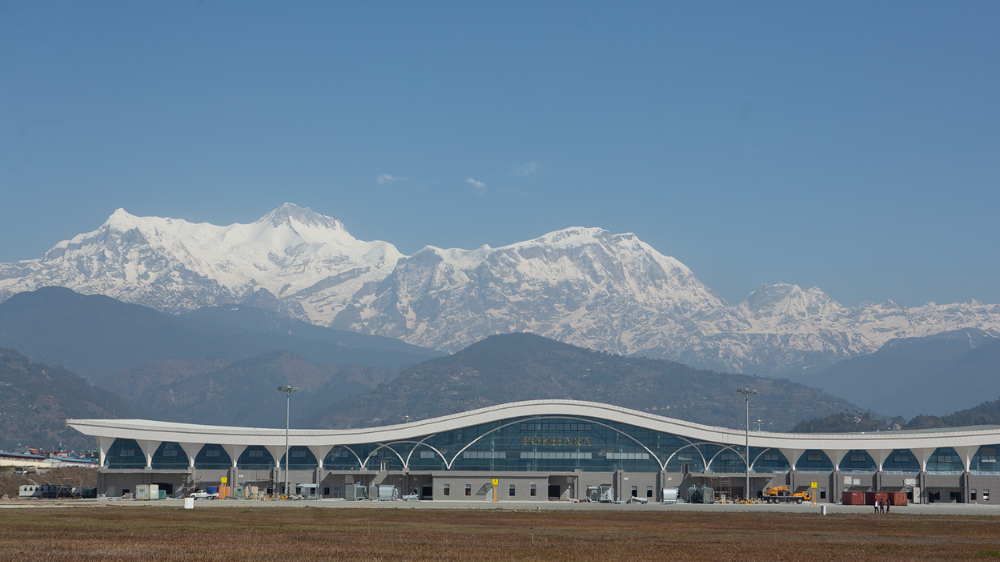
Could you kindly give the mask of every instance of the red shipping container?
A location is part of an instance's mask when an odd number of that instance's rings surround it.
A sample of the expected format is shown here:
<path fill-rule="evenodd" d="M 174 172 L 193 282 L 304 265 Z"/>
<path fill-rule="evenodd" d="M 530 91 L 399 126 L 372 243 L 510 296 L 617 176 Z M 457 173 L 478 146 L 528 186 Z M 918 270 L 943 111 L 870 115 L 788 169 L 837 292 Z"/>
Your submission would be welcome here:
<path fill-rule="evenodd" d="M 875 501 L 877 500 L 881 503 L 888 500 L 888 492 L 865 492 L 865 505 L 875 505 Z"/>
<path fill-rule="evenodd" d="M 842 494 L 842 505 L 865 505 L 865 496 L 864 492 L 856 491 L 844 491 Z"/>
<path fill-rule="evenodd" d="M 907 494 L 906 492 L 888 492 L 888 497 L 889 503 L 893 506 L 906 506 L 908 501 Z"/>

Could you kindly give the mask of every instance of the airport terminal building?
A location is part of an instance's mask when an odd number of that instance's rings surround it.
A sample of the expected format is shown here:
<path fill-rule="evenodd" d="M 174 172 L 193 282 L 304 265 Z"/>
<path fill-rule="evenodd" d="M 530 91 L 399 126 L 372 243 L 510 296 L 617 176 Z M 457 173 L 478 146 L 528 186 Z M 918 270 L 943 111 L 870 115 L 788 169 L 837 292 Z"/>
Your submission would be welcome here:
<path fill-rule="evenodd" d="M 730 497 L 743 497 L 746 477 L 745 431 L 697 424 L 604 404 L 569 400 L 541 400 L 505 404 L 436 418 L 383 427 L 340 430 L 289 430 L 289 492 L 325 498 L 351 498 L 356 487 L 387 483 L 426 500 L 485 501 L 537 501 L 587 499 L 596 489 L 613 490 L 615 499 L 638 497 L 658 502 L 662 488 L 710 487 Z M 792 491 L 808 488 L 815 482 L 818 502 L 836 503 L 844 491 L 905 491 L 913 502 L 1000 504 L 1000 472 L 995 457 L 1000 444 L 1000 426 L 978 426 L 937 430 L 831 434 L 749 432 L 749 476 L 751 497 L 759 497 L 765 486 L 787 485 Z M 284 481 L 285 429 L 208 426 L 141 420 L 71 419 L 67 424 L 96 439 L 100 454 L 98 493 L 116 497 L 143 484 L 157 484 L 169 494 L 218 485 L 224 476 L 228 482 L 280 492 Z"/>

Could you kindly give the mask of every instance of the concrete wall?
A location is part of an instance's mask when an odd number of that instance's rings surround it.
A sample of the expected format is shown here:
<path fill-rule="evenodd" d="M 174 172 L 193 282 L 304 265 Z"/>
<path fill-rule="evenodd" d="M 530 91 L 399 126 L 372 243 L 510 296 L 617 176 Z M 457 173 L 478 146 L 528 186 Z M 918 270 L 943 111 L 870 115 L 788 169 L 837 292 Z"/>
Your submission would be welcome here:
<path fill-rule="evenodd" d="M 497 473 L 445 471 L 408 473 L 367 471 L 290 470 L 289 484 L 317 484 L 316 493 L 320 498 L 334 498 L 335 486 L 340 486 L 340 496 L 344 497 L 349 482 L 358 482 L 367 487 L 370 483 L 394 485 L 403 496 L 415 490 L 424 500 L 471 501 L 493 501 L 492 478 L 498 479 L 498 501 L 549 501 L 550 485 L 559 500 L 587 500 L 587 487 L 611 486 L 616 497 L 624 501 L 631 497 L 633 485 L 637 496 L 646 498 L 648 488 L 652 488 L 651 501 L 659 501 L 662 487 L 678 487 L 681 498 L 691 485 L 711 485 L 713 478 L 729 477 L 733 496 L 740 496 L 745 478 L 737 474 L 668 473 L 590 472 L 556 473 L 501 472 Z M 945 474 L 825 473 L 794 472 L 781 474 L 751 473 L 751 495 L 766 486 L 789 485 L 795 492 L 807 488 L 813 480 L 817 482 L 817 502 L 838 503 L 842 492 L 850 487 L 894 491 L 906 490 L 911 480 L 921 487 L 921 503 L 927 502 L 932 494 L 937 494 L 939 503 L 960 502 L 1000 505 L 1000 475 Z M 125 489 L 134 494 L 136 486 L 144 484 L 169 484 L 174 494 L 221 484 L 221 477 L 235 478 L 242 485 L 255 485 L 265 490 L 275 481 L 280 489 L 284 479 L 283 471 L 214 470 L 210 469 L 186 470 L 104 470 L 98 475 L 98 493 L 120 497 Z M 826 488 L 826 499 L 818 496 L 822 488 Z M 465 496 L 466 485 L 470 486 L 471 495 Z M 444 494 L 446 483 L 451 491 L 449 495 Z M 851 479 L 850 485 L 844 482 L 845 477 Z M 509 495 L 512 484 L 515 494 Z M 530 494 L 534 485 L 535 495 Z"/>

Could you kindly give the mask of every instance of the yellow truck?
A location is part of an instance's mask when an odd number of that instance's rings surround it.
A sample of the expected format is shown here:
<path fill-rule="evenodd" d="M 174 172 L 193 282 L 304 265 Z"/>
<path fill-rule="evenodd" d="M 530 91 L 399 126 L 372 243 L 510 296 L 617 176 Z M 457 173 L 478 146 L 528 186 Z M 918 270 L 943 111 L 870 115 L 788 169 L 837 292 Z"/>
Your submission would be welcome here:
<path fill-rule="evenodd" d="M 782 485 L 783 486 L 766 487 L 763 492 L 763 498 L 765 503 L 793 503 L 801 504 L 807 501 L 812 502 L 812 494 L 810 490 L 805 490 L 801 492 L 791 493 L 788 486 Z"/>

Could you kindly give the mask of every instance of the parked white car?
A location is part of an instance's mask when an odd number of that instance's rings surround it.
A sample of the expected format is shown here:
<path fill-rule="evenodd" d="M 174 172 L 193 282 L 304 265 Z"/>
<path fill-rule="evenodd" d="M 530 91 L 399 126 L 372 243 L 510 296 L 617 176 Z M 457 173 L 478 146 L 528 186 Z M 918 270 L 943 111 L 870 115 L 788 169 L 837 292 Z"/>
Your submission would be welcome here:
<path fill-rule="evenodd" d="M 192 493 L 188 496 L 196 499 L 217 499 L 219 493 L 211 494 L 206 491 L 202 490 L 197 491 Z"/>

